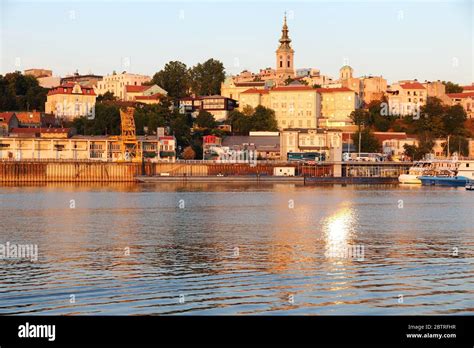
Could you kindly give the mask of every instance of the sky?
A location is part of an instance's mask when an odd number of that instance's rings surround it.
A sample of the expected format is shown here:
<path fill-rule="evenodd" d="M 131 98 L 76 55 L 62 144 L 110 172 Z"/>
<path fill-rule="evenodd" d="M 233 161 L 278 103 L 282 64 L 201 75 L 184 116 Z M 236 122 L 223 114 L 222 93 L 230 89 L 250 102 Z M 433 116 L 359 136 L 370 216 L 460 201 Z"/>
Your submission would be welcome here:
<path fill-rule="evenodd" d="M 82 1 L 38 0 L 34 1 L 14 0 L 0 0 L 0 74 L 31 68 L 51 68 L 56 77 L 76 72 L 102 75 L 124 71 L 152 75 L 163 68 L 165 63 L 172 60 L 179 60 L 190 66 L 211 58 L 223 61 L 227 74 L 235 74 L 245 69 L 257 72 L 260 68 L 275 67 L 275 56 L 285 11 L 288 16 L 289 33 L 295 53 L 295 68 L 319 68 L 321 73 L 337 78 L 340 67 L 346 63 L 353 67 L 355 76 L 382 75 L 390 82 L 406 79 L 431 80 L 448 80 L 462 84 L 474 83 L 474 0 L 442 1 L 327 1 L 311 0 L 291 2 L 262 0 L 252 1 L 213 0 L 201 1 L 166 1 L 154 0 L 140 1 L 120 0 Z"/>

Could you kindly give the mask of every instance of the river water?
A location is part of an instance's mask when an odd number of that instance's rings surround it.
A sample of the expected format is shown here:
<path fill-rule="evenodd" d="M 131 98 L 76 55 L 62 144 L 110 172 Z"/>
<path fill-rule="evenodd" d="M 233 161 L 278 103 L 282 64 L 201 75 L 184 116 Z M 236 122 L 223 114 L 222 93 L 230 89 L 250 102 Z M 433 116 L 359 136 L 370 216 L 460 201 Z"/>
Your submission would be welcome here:
<path fill-rule="evenodd" d="M 463 189 L 399 186 L 323 186 L 307 187 L 288 184 L 175 184 L 61 185 L 0 187 L 0 245 L 29 244 L 38 246 L 37 259 L 0 258 L 0 314 L 90 315 L 189 314 L 202 315 L 241 314 L 319 314 L 323 315 L 388 314 L 474 314 L 474 193 Z"/>

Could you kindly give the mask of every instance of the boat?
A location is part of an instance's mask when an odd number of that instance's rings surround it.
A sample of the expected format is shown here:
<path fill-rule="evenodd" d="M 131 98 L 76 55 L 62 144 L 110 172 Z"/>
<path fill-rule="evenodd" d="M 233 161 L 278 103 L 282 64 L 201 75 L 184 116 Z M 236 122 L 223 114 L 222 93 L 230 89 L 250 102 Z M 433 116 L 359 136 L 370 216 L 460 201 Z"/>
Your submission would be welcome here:
<path fill-rule="evenodd" d="M 402 174 L 398 177 L 398 181 L 402 184 L 421 184 L 421 180 L 417 177 L 422 176 L 425 171 L 430 169 L 432 166 L 433 161 L 416 161 L 413 166 L 409 168 L 408 173 L 404 174 Z"/>
<path fill-rule="evenodd" d="M 427 172 L 435 170 L 435 171 L 442 170 L 456 170 L 457 157 L 453 160 L 446 160 L 428 159 L 415 162 L 413 166 L 409 168 L 408 173 L 402 174 L 397 178 L 401 184 L 422 184 L 422 183 L 419 177 L 425 175 L 435 175 L 433 174 L 427 174 Z"/>
<path fill-rule="evenodd" d="M 474 160 L 459 160 L 461 161 L 456 161 L 456 165 L 455 169 L 439 169 L 431 171 L 426 172 L 421 176 L 419 178 L 423 185 L 428 186 L 437 186 L 460 187 L 466 187 L 469 182 L 474 178 Z"/>

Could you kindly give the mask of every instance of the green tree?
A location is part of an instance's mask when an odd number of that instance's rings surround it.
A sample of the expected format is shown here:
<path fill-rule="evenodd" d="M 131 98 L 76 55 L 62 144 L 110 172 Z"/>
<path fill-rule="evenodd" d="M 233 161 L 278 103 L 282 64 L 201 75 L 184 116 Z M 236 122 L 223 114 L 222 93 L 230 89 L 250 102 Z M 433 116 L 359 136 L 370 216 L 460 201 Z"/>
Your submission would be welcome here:
<path fill-rule="evenodd" d="M 431 137 L 440 137 L 444 135 L 444 130 L 443 117 L 446 111 L 445 107 L 442 103 L 440 99 L 433 97 L 428 97 L 425 105 L 421 107 L 420 116 L 417 120 L 412 117 L 407 117 L 413 119 L 412 124 L 414 127 L 414 131 L 418 134 L 429 132 Z"/>
<path fill-rule="evenodd" d="M 278 131 L 277 122 L 275 116 L 275 112 L 271 109 L 270 109 L 260 105 L 255 108 L 254 114 L 250 117 L 252 126 L 251 125 L 251 130 L 256 131 Z"/>
<path fill-rule="evenodd" d="M 220 90 L 221 84 L 225 79 L 225 73 L 223 64 L 219 61 L 211 58 L 203 63 L 199 63 L 190 70 L 191 82 L 191 86 L 194 93 L 198 95 L 220 95 Z"/>
<path fill-rule="evenodd" d="M 450 81 L 443 81 L 442 83 L 445 85 L 446 89 L 446 93 L 461 93 L 463 90 L 463 88 L 457 84 L 454 83 Z"/>
<path fill-rule="evenodd" d="M 156 84 L 164 89 L 168 92 L 168 96 L 176 100 L 187 96 L 190 86 L 190 76 L 187 67 L 184 63 L 177 61 L 170 61 L 165 65 L 164 69 L 161 70 L 154 75 L 152 80 L 153 84 Z"/>
<path fill-rule="evenodd" d="M 206 111 L 202 110 L 201 110 L 197 116 L 196 119 L 196 124 L 201 128 L 205 128 L 212 129 L 216 127 L 217 125 L 217 121 L 216 123 L 214 116 L 210 113 Z"/>
<path fill-rule="evenodd" d="M 459 135 L 465 133 L 464 123 L 467 119 L 467 115 L 464 109 L 461 105 L 454 105 L 447 108 L 445 113 L 442 118 L 444 129 L 444 133 L 447 135 Z"/>
<path fill-rule="evenodd" d="M 85 117 L 76 118 L 71 122 L 65 122 L 65 127 L 71 126 L 75 128 L 78 134 L 85 135 L 119 135 L 121 132 L 121 128 L 119 106 L 112 104 L 96 103 L 95 110 L 95 119 L 90 120 Z"/>
<path fill-rule="evenodd" d="M 420 160 L 424 158 L 426 154 L 431 153 L 434 145 L 434 141 L 431 133 L 427 132 L 419 134 L 418 139 L 419 140 L 418 145 L 412 145 L 404 144 L 404 150 L 405 148 L 404 154 L 409 157 L 413 160 Z"/>
<path fill-rule="evenodd" d="M 469 140 L 465 137 L 460 135 L 457 135 L 450 137 L 449 146 L 449 153 L 452 154 L 456 152 L 460 155 L 463 156 L 469 156 Z M 447 145 L 446 143 L 445 148 Z"/>
<path fill-rule="evenodd" d="M 413 160 L 417 160 L 417 153 L 418 149 L 416 145 L 414 145 L 404 144 L 404 155 L 407 156 Z"/>
<path fill-rule="evenodd" d="M 248 116 L 243 114 L 242 112 L 235 110 L 234 110 L 230 112 L 228 117 L 228 121 L 231 125 L 232 131 L 233 133 L 242 134 L 248 134 L 251 129 L 251 115 Z"/>
<path fill-rule="evenodd" d="M 172 134 L 176 137 L 178 145 L 183 148 L 191 143 L 192 138 L 190 128 L 191 128 L 190 121 L 185 114 L 181 114 L 175 111 L 173 113 L 173 117 L 170 123 L 170 127 Z"/>
<path fill-rule="evenodd" d="M 362 127 L 370 124 L 370 114 L 367 110 L 361 109 L 357 109 L 353 111 L 352 111 L 350 115 L 351 120 L 359 127 L 359 132 L 361 128 Z"/>
<path fill-rule="evenodd" d="M 247 134 L 251 131 L 277 131 L 278 129 L 274 111 L 271 109 L 259 105 L 254 109 L 252 114 L 248 115 L 236 110 L 232 111 L 229 115 L 228 120 L 232 127 L 233 133 L 242 134 Z"/>
<path fill-rule="evenodd" d="M 246 116 L 250 116 L 254 114 L 255 110 L 252 106 L 248 105 L 245 105 L 243 108 L 242 113 Z"/>
<path fill-rule="evenodd" d="M 35 77 L 30 75 L 23 75 L 21 72 L 17 71 L 12 73 L 8 73 L 4 76 L 0 75 L 0 111 L 14 111 L 33 110 L 43 111 L 47 94 L 47 89 L 41 87 Z"/>
<path fill-rule="evenodd" d="M 104 93 L 98 96 L 97 95 L 96 102 L 109 101 L 116 101 L 117 99 L 117 97 L 115 97 L 113 92 L 108 91 Z"/>
<path fill-rule="evenodd" d="M 369 128 L 366 128 L 361 131 L 356 132 L 352 134 L 352 140 L 355 145 L 356 143 L 356 148 L 358 148 L 359 140 L 360 135 L 361 152 L 376 153 L 380 152 L 381 146 L 378 140 L 374 135 Z"/>

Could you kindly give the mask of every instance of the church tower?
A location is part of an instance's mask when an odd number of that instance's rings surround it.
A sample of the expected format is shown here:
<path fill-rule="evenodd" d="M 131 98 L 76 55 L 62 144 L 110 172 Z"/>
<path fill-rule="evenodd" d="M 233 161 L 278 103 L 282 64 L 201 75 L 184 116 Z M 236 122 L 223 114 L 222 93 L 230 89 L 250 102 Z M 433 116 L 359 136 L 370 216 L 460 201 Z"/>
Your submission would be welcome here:
<path fill-rule="evenodd" d="M 280 45 L 276 51 L 276 72 L 277 76 L 283 79 L 287 79 L 289 77 L 294 77 L 295 73 L 293 62 L 294 58 L 294 50 L 290 47 L 291 40 L 288 35 L 288 28 L 285 14 L 281 37 L 279 41 Z"/>

